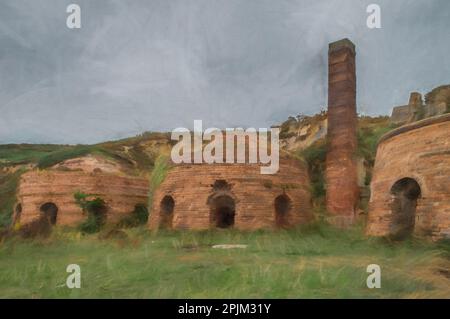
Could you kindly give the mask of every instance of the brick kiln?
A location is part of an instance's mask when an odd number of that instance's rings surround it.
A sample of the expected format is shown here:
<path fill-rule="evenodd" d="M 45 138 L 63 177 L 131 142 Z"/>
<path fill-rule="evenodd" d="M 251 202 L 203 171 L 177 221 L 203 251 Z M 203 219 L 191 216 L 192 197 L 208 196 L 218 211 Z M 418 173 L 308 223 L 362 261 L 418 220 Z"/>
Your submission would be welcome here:
<path fill-rule="evenodd" d="M 74 195 L 78 191 L 87 194 L 91 194 L 104 200 L 106 204 L 106 222 L 117 222 L 124 216 L 134 211 L 136 206 L 146 208 L 148 195 L 148 179 L 136 177 L 130 175 L 116 163 L 95 156 L 85 156 L 87 157 L 68 160 L 47 170 L 34 170 L 23 174 L 20 180 L 18 191 L 18 201 L 14 218 L 22 224 L 26 224 L 45 214 L 50 216 L 51 223 L 56 224 L 75 226 L 86 218 L 81 209 L 75 202 Z"/>
<path fill-rule="evenodd" d="M 371 194 L 367 230 L 368 234 L 380 236 L 388 235 L 401 239 L 412 233 L 419 235 L 429 235 L 435 239 L 450 237 L 450 114 L 427 119 L 397 128 L 383 136 L 378 147 L 371 186 Z"/>
<path fill-rule="evenodd" d="M 280 168 L 277 174 L 271 175 L 262 175 L 258 164 L 181 164 L 173 167 L 168 173 L 167 177 L 154 194 L 153 206 L 149 224 L 150 228 L 198 229 L 223 228 L 232 227 L 243 230 L 252 230 L 264 228 L 287 227 L 308 222 L 313 218 L 310 203 L 309 178 L 305 164 L 293 159 L 280 159 Z"/>

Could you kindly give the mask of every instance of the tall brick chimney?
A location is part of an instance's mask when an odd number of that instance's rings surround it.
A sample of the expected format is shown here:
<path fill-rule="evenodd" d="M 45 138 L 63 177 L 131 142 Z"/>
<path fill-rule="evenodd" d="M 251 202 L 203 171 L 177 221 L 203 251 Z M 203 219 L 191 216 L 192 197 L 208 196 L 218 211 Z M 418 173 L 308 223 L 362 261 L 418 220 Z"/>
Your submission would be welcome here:
<path fill-rule="evenodd" d="M 356 87 L 355 60 L 355 46 L 350 40 L 345 39 L 329 44 L 328 63 L 329 67 L 328 108 L 328 141 L 326 163 L 326 204 L 330 222 L 340 227 L 346 227 L 353 223 L 355 215 L 355 208 L 358 202 L 359 190 L 357 182 L 357 164 L 356 160 L 357 138 Z"/>

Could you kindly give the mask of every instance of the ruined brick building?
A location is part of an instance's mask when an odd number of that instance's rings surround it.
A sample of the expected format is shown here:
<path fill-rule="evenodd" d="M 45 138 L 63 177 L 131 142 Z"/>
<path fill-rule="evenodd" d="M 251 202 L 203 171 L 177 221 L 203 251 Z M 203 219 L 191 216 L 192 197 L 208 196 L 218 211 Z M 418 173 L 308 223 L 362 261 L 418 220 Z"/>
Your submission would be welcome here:
<path fill-rule="evenodd" d="M 379 142 L 373 173 L 366 233 L 375 236 L 391 236 L 401 239 L 411 234 L 426 235 L 436 239 L 450 236 L 450 114 L 444 114 L 450 110 L 450 86 L 442 86 L 428 94 L 424 105 L 421 95 L 413 94 L 407 107 L 394 109 L 393 123 L 406 124 L 387 133 Z M 148 224 L 151 229 L 183 229 L 234 228 L 244 230 L 267 228 L 285 228 L 313 221 L 308 166 L 299 159 L 287 155 L 280 158 L 280 169 L 275 175 L 261 175 L 259 164 L 181 164 L 173 166 L 160 186 L 152 191 L 152 206 Z M 116 163 L 99 157 L 88 156 L 65 161 L 46 170 L 32 170 L 22 175 L 18 191 L 18 201 L 14 218 L 25 224 L 44 214 L 49 215 L 52 222 L 64 225 L 75 225 L 86 218 L 74 199 L 74 193 L 79 191 L 101 197 L 106 203 L 106 215 L 109 222 L 118 221 L 139 206 L 146 206 L 150 186 L 147 179 L 131 173 Z M 357 135 L 355 47 L 351 41 L 345 39 L 330 44 L 328 69 L 329 73 L 328 110 L 327 122 L 323 127 L 327 130 L 326 183 L 326 205 L 330 222 L 343 228 L 354 223 L 359 197 L 357 166 Z"/>
<path fill-rule="evenodd" d="M 161 186 L 157 190 L 154 196 L 152 212 L 149 225 L 153 229 L 159 228 L 192 229 L 227 228 L 232 227 L 243 230 L 252 230 L 264 228 L 283 228 L 306 223 L 312 220 L 308 172 L 305 164 L 296 159 L 280 159 L 280 169 L 275 175 L 261 175 L 259 164 L 180 164 L 171 169 Z"/>
<path fill-rule="evenodd" d="M 436 239 L 450 236 L 450 113 L 402 126 L 384 135 L 379 142 L 371 186 L 371 196 L 367 227 L 367 234 L 381 236 L 389 235 L 401 239 L 411 234 L 428 235 Z"/>
<path fill-rule="evenodd" d="M 131 175 L 115 162 L 94 156 L 87 156 L 65 161 L 46 170 L 33 170 L 23 174 L 20 181 L 18 191 L 18 202 L 15 210 L 14 221 L 18 221 L 22 224 L 26 224 L 46 214 L 53 224 L 74 226 L 87 218 L 80 207 L 75 203 L 74 194 L 80 192 L 97 196 L 103 199 L 106 204 L 104 214 L 107 222 L 117 222 L 122 218 L 135 210 L 136 206 L 147 207 L 148 183 L 147 179 Z"/>
<path fill-rule="evenodd" d="M 429 236 L 436 239 L 450 236 L 450 114 L 444 114 L 449 111 L 450 101 L 450 86 L 442 86 L 427 94 L 425 105 L 420 94 L 412 93 L 408 107 L 394 108 L 392 122 L 399 124 L 406 124 L 386 134 L 379 142 L 373 174 L 367 224 L 367 234 L 377 236 L 390 236 L 397 239 L 402 239 L 412 234 Z M 327 138 L 328 144 L 326 167 L 327 198 L 326 203 L 331 222 L 339 226 L 347 226 L 353 223 L 355 218 L 355 208 L 359 201 L 356 158 L 357 144 L 356 82 L 355 67 L 355 47 L 349 40 L 345 39 L 331 44 L 329 48 L 328 134 Z"/>
<path fill-rule="evenodd" d="M 411 123 L 423 119 L 444 114 L 450 110 L 450 85 L 443 85 L 432 90 L 432 91 L 425 95 L 425 101 L 423 101 L 422 95 L 417 92 L 411 92 L 409 102 L 407 105 L 394 107 L 392 111 L 391 121 L 392 123 L 401 125 Z"/>

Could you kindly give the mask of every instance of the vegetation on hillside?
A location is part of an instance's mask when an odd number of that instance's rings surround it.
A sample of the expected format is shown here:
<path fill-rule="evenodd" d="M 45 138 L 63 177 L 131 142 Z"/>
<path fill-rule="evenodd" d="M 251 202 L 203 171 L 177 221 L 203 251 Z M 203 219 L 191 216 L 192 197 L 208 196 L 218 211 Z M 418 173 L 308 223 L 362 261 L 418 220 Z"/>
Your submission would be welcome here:
<path fill-rule="evenodd" d="M 47 168 L 68 159 L 91 154 L 95 154 L 114 159 L 125 164 L 133 164 L 139 169 L 148 169 L 152 167 L 158 154 L 155 150 L 150 150 L 146 149 L 146 143 L 153 143 L 158 146 L 170 145 L 170 138 L 167 133 L 147 132 L 134 137 L 91 145 L 80 145 L 14 144 L 0 145 L 0 168 L 16 165 L 23 165 L 30 164 L 35 165 L 41 169 Z"/>
<path fill-rule="evenodd" d="M 12 220 L 11 220 L 13 213 L 14 209 L 14 205 L 17 201 L 16 196 L 16 191 L 18 184 L 20 176 L 23 173 L 24 169 L 20 169 L 12 173 L 0 173 L 0 230 L 7 227 L 11 225 Z"/>
<path fill-rule="evenodd" d="M 327 143 L 325 139 L 319 140 L 310 146 L 303 150 L 299 151 L 299 155 L 305 159 L 308 164 L 310 181 L 311 183 L 311 194 L 314 208 L 316 215 L 320 219 L 324 218 L 325 213 L 325 179 L 326 145 Z"/>
<path fill-rule="evenodd" d="M 382 135 L 395 128 L 390 122 L 388 117 L 370 117 L 362 116 L 358 118 L 358 129 L 357 133 L 358 143 L 358 147 L 356 156 L 364 159 L 366 172 L 365 185 L 369 185 L 371 180 L 372 170 L 375 160 L 377 146 L 378 142 Z M 311 193 L 315 210 L 318 218 L 322 218 L 325 213 L 325 176 L 326 154 L 327 150 L 326 139 L 320 139 L 308 147 L 298 151 L 298 154 L 305 159 L 308 164 L 311 183 Z M 366 205 L 362 205 L 364 209 Z"/>
<path fill-rule="evenodd" d="M 158 188 L 165 178 L 169 169 L 169 164 L 168 157 L 164 155 L 161 155 L 156 159 L 154 167 L 151 174 L 149 184 L 150 182 L 148 201 L 148 208 L 151 215 L 151 210 L 153 203 L 154 197 L 154 193 Z"/>
<path fill-rule="evenodd" d="M 311 116 L 300 114 L 295 117 L 291 116 L 284 122 L 280 125 L 280 136 L 279 134 L 280 139 L 287 139 L 292 137 L 297 136 L 299 129 L 308 125 L 313 125 L 317 123 L 322 121 L 327 118 L 327 112 L 323 110 L 319 113 Z"/>
<path fill-rule="evenodd" d="M 370 184 L 372 168 L 374 167 L 376 153 L 378 142 L 382 136 L 388 132 L 396 127 L 394 124 L 390 123 L 389 117 L 385 116 L 378 117 L 359 117 L 357 136 L 358 141 L 357 156 L 365 160 L 366 173 L 367 171 L 365 184 L 368 185 Z"/>

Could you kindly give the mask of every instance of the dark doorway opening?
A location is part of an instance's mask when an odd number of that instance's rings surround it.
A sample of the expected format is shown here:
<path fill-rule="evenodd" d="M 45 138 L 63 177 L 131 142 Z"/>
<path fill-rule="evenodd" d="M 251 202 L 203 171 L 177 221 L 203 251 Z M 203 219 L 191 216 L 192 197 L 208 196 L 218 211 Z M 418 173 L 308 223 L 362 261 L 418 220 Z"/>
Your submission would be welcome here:
<path fill-rule="evenodd" d="M 175 204 L 174 200 L 172 196 L 166 195 L 162 200 L 160 206 L 160 220 L 159 227 L 164 229 L 168 229 L 172 228 L 173 220 L 173 216 Z"/>
<path fill-rule="evenodd" d="M 51 202 L 49 202 L 44 204 L 40 207 L 40 211 L 43 217 L 48 221 L 50 225 L 55 225 L 57 220 L 58 207 L 53 203 Z"/>
<path fill-rule="evenodd" d="M 404 178 L 397 181 L 392 187 L 390 192 L 392 196 L 391 208 L 392 218 L 390 228 L 390 234 L 393 239 L 401 240 L 411 235 L 414 231 L 417 201 L 421 194 L 421 190 L 419 185 L 413 178 Z"/>
<path fill-rule="evenodd" d="M 20 203 L 18 203 L 15 208 L 15 212 L 13 220 L 13 224 L 20 223 L 21 216 L 22 212 L 22 204 Z"/>
<path fill-rule="evenodd" d="M 277 227 L 283 228 L 287 228 L 289 225 L 289 218 L 288 220 L 289 213 L 291 209 L 291 201 L 289 197 L 287 195 L 283 194 L 276 197 L 274 202 L 275 210 L 275 223 Z"/>
<path fill-rule="evenodd" d="M 221 195 L 214 198 L 210 204 L 211 208 L 211 223 L 214 227 L 221 228 L 229 228 L 234 226 L 235 218 L 235 202 L 233 198 L 227 195 Z"/>
<path fill-rule="evenodd" d="M 146 224 L 148 220 L 149 214 L 148 210 L 145 204 L 136 204 L 134 210 L 132 214 L 135 219 L 137 225 L 142 225 Z"/>

